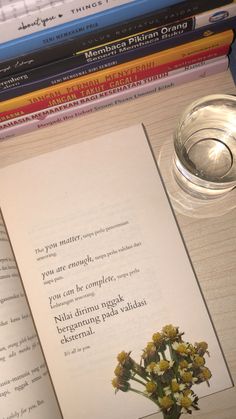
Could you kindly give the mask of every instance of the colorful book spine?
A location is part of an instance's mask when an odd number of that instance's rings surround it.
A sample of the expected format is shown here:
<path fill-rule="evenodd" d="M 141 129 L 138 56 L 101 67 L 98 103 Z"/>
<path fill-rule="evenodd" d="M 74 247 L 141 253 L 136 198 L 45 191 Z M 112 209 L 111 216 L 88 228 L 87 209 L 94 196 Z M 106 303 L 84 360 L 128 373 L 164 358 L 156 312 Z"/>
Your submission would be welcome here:
<path fill-rule="evenodd" d="M 2 61 L 12 57 L 19 56 L 34 50 L 42 48 L 49 45 L 57 44 L 67 39 L 105 27 L 110 25 L 115 24 L 134 17 L 140 16 L 146 13 L 156 11 L 164 7 L 178 3 L 182 0 L 134 0 L 132 2 L 100 12 L 84 18 L 74 20 L 61 25 L 58 25 L 52 28 L 39 31 L 16 39 L 12 39 L 0 44 L 0 56 Z"/>
<path fill-rule="evenodd" d="M 51 64 L 13 75 L 0 79 L 0 101 L 5 100 L 59 83 L 68 80 L 108 68 L 143 57 L 152 53 L 159 52 L 204 37 L 206 32 L 209 36 L 232 27 L 236 24 L 236 16 L 211 25 L 207 25 L 194 30 L 194 27 L 196 19 L 188 18 L 173 24 L 160 27 L 106 44 L 101 46 L 80 52 L 74 56 Z M 236 4 L 234 4 L 235 12 L 236 15 Z M 205 21 L 205 20 L 201 19 L 204 26 Z"/>
<path fill-rule="evenodd" d="M 113 67 L 83 76 L 71 79 L 62 83 L 59 83 L 44 89 L 41 89 L 13 98 L 14 99 L 2 100 L 11 94 L 14 89 L 6 90 L 1 93 L 0 111 L 7 110 L 5 108 L 14 104 L 19 103 L 23 106 L 24 102 L 31 101 L 31 98 L 34 98 L 38 96 L 42 97 L 45 93 L 47 95 L 54 92 L 65 89 L 64 93 L 69 93 L 69 91 L 76 90 L 84 83 L 88 83 L 97 84 L 101 83 L 118 72 L 124 72 L 127 74 L 135 71 L 142 66 L 154 67 L 171 61 L 175 61 L 188 56 L 196 54 L 203 51 L 208 51 L 226 45 L 230 45 L 233 39 L 233 31 L 230 30 L 204 38 L 156 53 L 150 55 L 117 65 Z"/>
<path fill-rule="evenodd" d="M 175 61 L 171 61 L 166 63 L 153 66 L 151 61 L 132 69 L 132 72 L 122 71 L 112 75 L 107 75 L 103 81 L 95 80 L 97 79 L 82 83 L 72 90 L 66 93 L 60 94 L 52 94 L 41 96 L 31 100 L 31 103 L 4 111 L 0 113 L 0 122 L 1 122 L 34 112 L 81 98 L 85 98 L 90 95 L 103 92 L 114 87 L 121 86 L 130 83 L 134 83 L 148 77 L 157 76 L 164 73 L 212 59 L 224 56 L 229 52 L 229 45 L 225 45 L 214 49 L 187 56 Z"/>
<path fill-rule="evenodd" d="M 231 17 L 235 7 L 234 3 L 214 9 L 210 8 L 209 2 L 190 1 L 187 6 L 185 1 L 146 15 L 124 21 L 120 24 L 113 25 L 95 32 L 80 36 L 54 46 L 46 47 L 16 58 L 4 61 L 0 65 L 0 77 L 6 76 L 31 69 L 54 61 L 72 56 L 79 51 L 98 46 L 102 44 L 126 37 L 136 33 L 140 33 L 156 27 L 165 26 L 177 21 L 191 17 L 193 20 L 197 20 L 194 26 L 203 26 L 202 19 L 206 21 L 205 25 Z M 215 3 L 219 3 L 221 6 L 221 2 L 217 0 Z"/>
<path fill-rule="evenodd" d="M 144 95 L 155 93 L 192 81 L 206 77 L 227 70 L 228 66 L 228 60 L 226 56 L 220 59 L 199 63 L 189 67 L 184 68 L 179 72 L 174 71 L 162 76 L 164 77 L 153 76 L 142 80 L 136 83 L 132 83 L 109 90 L 106 95 L 102 94 L 98 94 L 87 97 L 87 101 L 79 100 L 50 108 L 34 114 L 31 114 L 24 118 L 20 117 L 5 123 L 0 123 L 0 140 L 4 140 L 13 137 L 46 127 L 52 126 L 58 123 L 67 121 L 73 118 L 115 105 L 123 103 L 132 99 L 138 98 Z"/>

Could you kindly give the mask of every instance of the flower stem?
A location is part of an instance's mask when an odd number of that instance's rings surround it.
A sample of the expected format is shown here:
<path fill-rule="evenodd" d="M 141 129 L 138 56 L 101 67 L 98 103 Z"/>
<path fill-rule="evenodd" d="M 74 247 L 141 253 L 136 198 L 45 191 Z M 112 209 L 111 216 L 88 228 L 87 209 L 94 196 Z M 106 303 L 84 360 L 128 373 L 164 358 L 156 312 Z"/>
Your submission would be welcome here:
<path fill-rule="evenodd" d="M 179 419 L 181 415 L 181 413 L 175 412 L 171 414 L 163 413 L 163 419 Z"/>
<path fill-rule="evenodd" d="M 163 419 L 179 419 L 181 415 L 181 412 L 179 408 L 175 406 L 175 407 L 171 409 L 171 411 L 165 413 L 164 411 L 163 413 Z"/>
<path fill-rule="evenodd" d="M 146 386 L 146 383 L 137 378 L 136 379 L 133 375 L 131 378 L 132 380 L 137 382 L 143 385 L 144 386 Z"/>

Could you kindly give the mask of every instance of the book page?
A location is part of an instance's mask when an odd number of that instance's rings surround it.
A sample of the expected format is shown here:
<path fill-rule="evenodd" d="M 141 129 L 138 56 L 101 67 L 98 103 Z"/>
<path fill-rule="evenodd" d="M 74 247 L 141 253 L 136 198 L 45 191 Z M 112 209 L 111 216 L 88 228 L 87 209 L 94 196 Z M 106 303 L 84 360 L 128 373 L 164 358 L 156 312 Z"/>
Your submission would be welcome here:
<path fill-rule="evenodd" d="M 138 125 L 126 129 L 34 158 L 0 170 L 1 206 L 5 221 L 37 328 L 64 419 L 118 419 L 122 418 L 135 419 L 156 412 L 158 408 L 145 398 L 133 393 L 115 393 L 111 385 L 115 367 L 117 354 L 123 350 L 132 352 L 133 358 L 138 358 L 153 334 L 166 324 L 178 325 L 190 342 L 207 341 L 211 355 L 207 364 L 212 372 L 211 387 L 204 383 L 198 386 L 197 394 L 201 396 L 222 390 L 232 385 L 222 353 L 177 225 L 163 187 L 155 162 L 142 126 Z"/>
<path fill-rule="evenodd" d="M 35 419 L 61 419 L 60 415 L 39 343 L 18 273 L 17 267 L 11 249 L 3 222 L 0 215 L 0 373 L 0 411 L 2 419 L 16 418 Z"/>

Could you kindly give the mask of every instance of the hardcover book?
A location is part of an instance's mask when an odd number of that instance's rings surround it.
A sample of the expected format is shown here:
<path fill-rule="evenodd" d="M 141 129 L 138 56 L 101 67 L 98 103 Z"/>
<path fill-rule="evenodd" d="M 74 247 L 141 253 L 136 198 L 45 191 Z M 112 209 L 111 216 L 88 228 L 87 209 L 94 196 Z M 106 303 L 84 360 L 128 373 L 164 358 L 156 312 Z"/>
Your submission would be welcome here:
<path fill-rule="evenodd" d="M 208 364 L 212 374 L 209 387 L 203 382 L 196 391 L 200 397 L 230 388 L 232 383 L 226 364 L 196 277 L 167 197 L 143 125 L 137 125 L 87 141 L 78 138 L 79 143 L 23 161 L 0 170 L 1 206 L 4 221 L 1 225 L 0 329 L 1 337 L 0 356 L 1 368 L 0 389 L 2 418 L 60 419 L 60 412 L 64 419 L 137 419 L 157 412 L 156 406 L 146 397 L 128 394 L 115 393 L 111 384 L 117 353 L 123 350 L 131 351 L 134 357 L 142 353 L 144 343 L 165 324 L 174 324 L 184 331 L 187 339 L 194 342 L 208 341 L 210 356 Z"/>

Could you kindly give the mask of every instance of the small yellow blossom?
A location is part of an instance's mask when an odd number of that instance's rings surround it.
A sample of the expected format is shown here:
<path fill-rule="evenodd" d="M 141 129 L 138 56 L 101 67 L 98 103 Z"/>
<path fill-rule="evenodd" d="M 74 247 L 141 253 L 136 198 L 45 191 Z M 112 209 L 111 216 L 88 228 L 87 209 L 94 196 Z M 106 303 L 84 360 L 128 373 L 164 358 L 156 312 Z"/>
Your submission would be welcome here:
<path fill-rule="evenodd" d="M 128 353 L 124 351 L 123 351 L 119 353 L 117 357 L 118 362 L 121 362 L 119 363 L 124 364 L 127 360 L 129 357 L 129 353 Z"/>
<path fill-rule="evenodd" d="M 129 390 L 130 386 L 130 384 L 126 381 L 124 381 L 118 378 L 119 377 L 114 377 L 112 381 L 112 386 L 117 390 L 115 391 L 120 390 L 125 392 Z"/>
<path fill-rule="evenodd" d="M 158 346 L 162 343 L 163 339 L 163 335 L 162 337 L 161 333 L 157 332 L 158 333 L 154 333 L 152 337 L 152 339 L 155 345 Z"/>
<path fill-rule="evenodd" d="M 205 362 L 205 360 L 202 356 L 196 355 L 193 360 L 193 366 L 196 367 L 200 367 L 204 366 Z"/>
<path fill-rule="evenodd" d="M 179 364 L 180 369 L 187 369 L 189 367 L 189 363 L 184 359 L 180 361 Z"/>
<path fill-rule="evenodd" d="M 199 355 L 203 356 L 205 353 L 209 354 L 207 350 L 208 348 L 208 344 L 206 342 L 202 341 L 203 342 L 199 342 L 195 344 L 196 351 Z"/>
<path fill-rule="evenodd" d="M 153 342 L 149 342 L 146 347 L 145 350 L 148 354 L 152 354 L 156 352 L 156 348 Z"/>
<path fill-rule="evenodd" d="M 193 393 L 192 390 L 191 390 L 187 388 L 188 389 L 184 389 L 183 394 L 185 396 L 189 396 Z"/>
<path fill-rule="evenodd" d="M 169 369 L 170 365 L 170 362 L 166 360 L 162 360 L 158 362 L 158 365 L 160 369 L 160 371 L 167 371 L 165 370 Z"/>
<path fill-rule="evenodd" d="M 183 342 L 183 343 L 174 342 L 172 345 L 173 349 L 178 353 L 183 356 L 187 356 L 190 352 L 189 348 L 187 344 Z"/>
<path fill-rule="evenodd" d="M 204 381 L 208 381 L 211 377 L 212 376 L 211 372 L 207 367 L 203 367 L 201 370 L 200 375 L 199 373 L 199 378 Z"/>
<path fill-rule="evenodd" d="M 180 406 L 185 408 L 188 409 L 190 409 L 188 408 L 192 405 L 192 401 L 191 398 L 187 396 L 184 396 L 180 398 L 179 402 Z"/>
<path fill-rule="evenodd" d="M 162 331 L 165 337 L 172 339 L 176 337 L 178 334 L 178 328 L 177 328 L 170 324 L 171 325 L 167 325 L 162 328 Z"/>
<path fill-rule="evenodd" d="M 183 384 L 178 383 L 177 380 L 178 379 L 172 379 L 171 384 L 170 386 L 173 393 L 175 393 L 181 391 L 185 388 L 185 385 Z"/>
<path fill-rule="evenodd" d="M 122 376 L 124 370 L 122 366 L 119 364 L 118 364 L 114 371 L 114 372 L 117 377 Z"/>
<path fill-rule="evenodd" d="M 150 381 L 146 383 L 146 389 L 147 393 L 151 394 L 155 393 L 155 392 L 157 389 L 157 384 L 155 382 L 151 381 Z"/>
<path fill-rule="evenodd" d="M 155 371 L 157 367 L 157 363 L 156 362 L 152 362 L 148 364 L 146 368 L 146 371 L 149 373 L 155 373 Z"/>
<path fill-rule="evenodd" d="M 162 359 L 164 360 L 161 360 L 157 363 L 155 369 L 154 367 L 154 372 L 159 375 L 163 375 L 166 371 L 172 367 L 174 363 L 173 361 L 169 361 Z"/>
<path fill-rule="evenodd" d="M 119 384 L 119 380 L 118 377 L 114 377 L 116 378 L 113 378 L 112 382 L 112 386 L 115 388 L 118 388 Z"/>
<path fill-rule="evenodd" d="M 169 396 L 165 396 L 163 397 L 159 397 L 158 400 L 161 407 L 162 408 L 167 410 L 173 406 L 174 402 Z"/>
<path fill-rule="evenodd" d="M 197 382 L 197 378 L 193 377 L 193 376 L 192 372 L 188 371 L 185 371 L 181 373 L 181 377 L 184 383 L 189 384 L 191 384 L 195 382 L 196 380 Z"/>
<path fill-rule="evenodd" d="M 149 342 L 143 352 L 142 357 L 144 359 L 153 359 L 153 357 L 155 357 L 157 349 L 156 348 L 155 344 L 153 342 Z"/>

